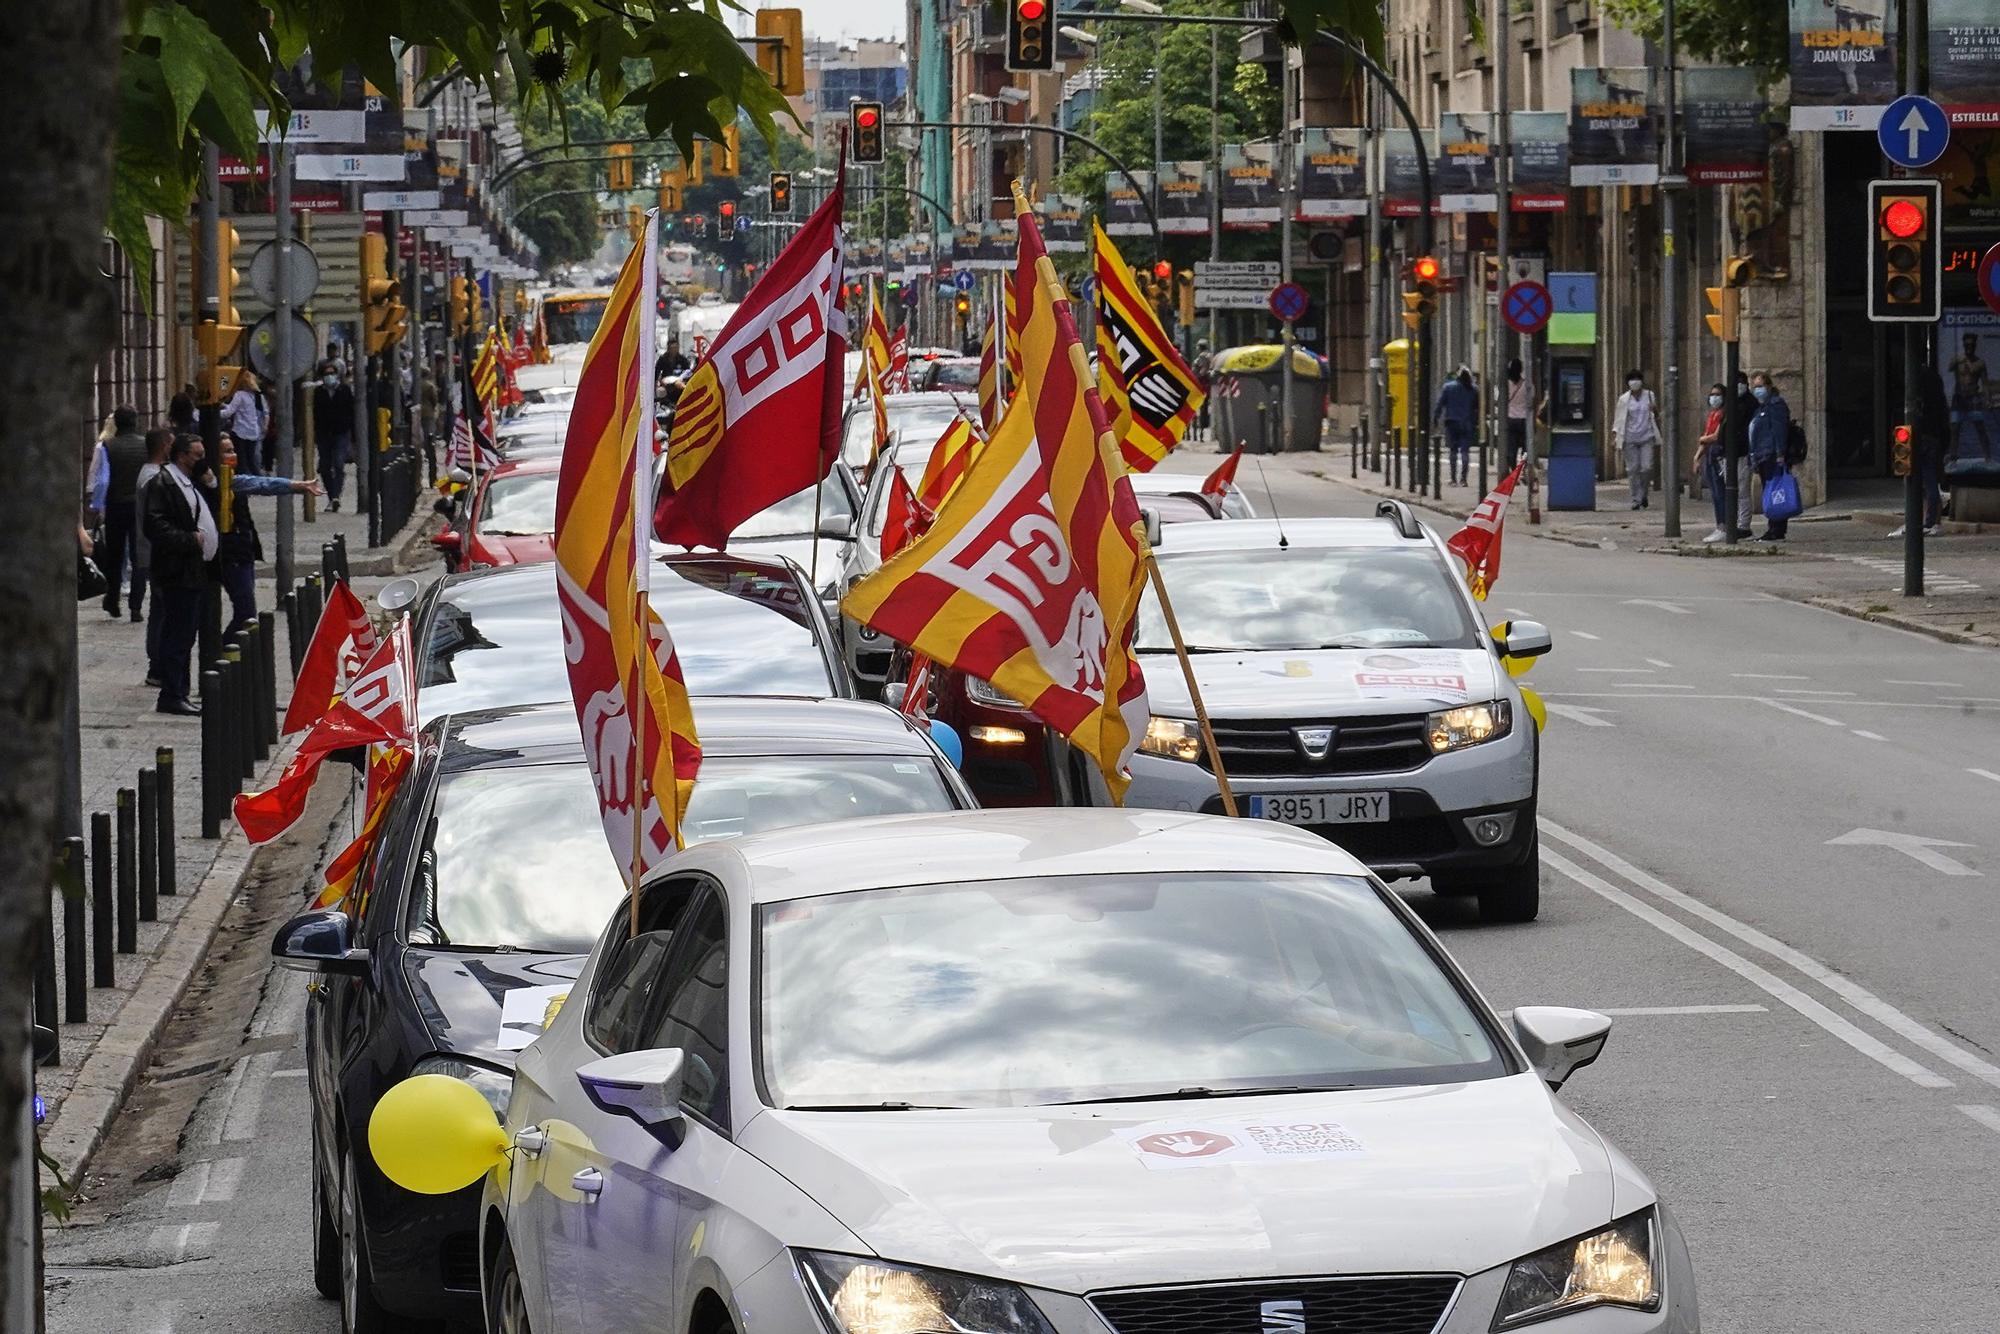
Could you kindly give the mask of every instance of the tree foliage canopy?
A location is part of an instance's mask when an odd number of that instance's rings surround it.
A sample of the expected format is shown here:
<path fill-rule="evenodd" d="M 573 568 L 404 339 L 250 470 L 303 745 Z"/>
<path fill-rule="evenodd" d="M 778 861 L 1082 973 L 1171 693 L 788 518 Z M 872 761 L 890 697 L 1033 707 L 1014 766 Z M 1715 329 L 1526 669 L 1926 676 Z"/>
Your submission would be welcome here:
<path fill-rule="evenodd" d="M 1767 87 L 1784 75 L 1788 59 L 1788 18 L 1786 0 L 1675 0 L 1675 34 L 1679 57 L 1756 69 Z M 1651 40 L 1659 40 L 1663 32 L 1662 0 L 1604 0 L 1605 15 L 1620 25 Z"/>

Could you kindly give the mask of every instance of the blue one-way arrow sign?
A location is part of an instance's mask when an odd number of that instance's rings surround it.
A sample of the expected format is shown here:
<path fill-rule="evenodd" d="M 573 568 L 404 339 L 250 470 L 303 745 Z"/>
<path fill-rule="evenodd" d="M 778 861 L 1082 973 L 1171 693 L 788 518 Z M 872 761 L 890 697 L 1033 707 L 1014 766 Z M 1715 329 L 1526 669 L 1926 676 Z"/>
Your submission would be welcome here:
<path fill-rule="evenodd" d="M 1913 169 L 1929 166 L 1943 155 L 1950 138 L 1949 121 L 1943 109 L 1930 98 L 1913 93 L 1898 98 L 1885 109 L 1877 128 L 1878 141 L 1885 156 L 1898 166 Z"/>

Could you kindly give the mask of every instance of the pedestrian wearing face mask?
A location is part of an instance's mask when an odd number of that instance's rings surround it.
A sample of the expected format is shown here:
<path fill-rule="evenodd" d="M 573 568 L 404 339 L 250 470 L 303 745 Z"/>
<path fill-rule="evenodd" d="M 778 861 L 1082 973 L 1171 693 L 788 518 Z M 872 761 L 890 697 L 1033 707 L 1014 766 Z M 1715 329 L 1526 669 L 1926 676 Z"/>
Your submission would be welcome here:
<path fill-rule="evenodd" d="M 1724 454 L 1726 450 L 1724 431 L 1726 423 L 1726 388 L 1721 382 L 1709 386 L 1707 398 L 1707 413 L 1692 464 L 1695 474 L 1701 477 L 1709 490 L 1714 516 L 1714 530 L 1702 540 L 1711 544 L 1725 540 L 1728 520 Z"/>
<path fill-rule="evenodd" d="M 1622 452 L 1628 473 L 1631 498 L 1630 508 L 1634 511 L 1649 507 L 1648 483 L 1660 434 L 1655 395 L 1645 388 L 1642 373 L 1635 369 L 1628 371 L 1626 379 L 1627 390 L 1616 401 L 1613 411 L 1612 430 L 1614 443 Z"/>
<path fill-rule="evenodd" d="M 1751 378 L 1751 391 L 1757 406 L 1749 424 L 1749 452 L 1760 486 L 1767 486 L 1772 479 L 1787 470 L 1785 453 L 1790 431 L 1791 418 L 1788 404 L 1767 372 L 1758 372 Z M 1755 540 L 1766 542 L 1785 541 L 1789 519 L 1772 519 L 1767 515 L 1766 531 Z"/>
<path fill-rule="evenodd" d="M 336 363 L 328 361 L 323 368 L 321 378 L 313 393 L 314 430 L 318 451 L 317 468 L 328 502 L 328 513 L 340 511 L 346 469 L 352 447 L 355 405 L 352 388 L 344 382 Z"/>

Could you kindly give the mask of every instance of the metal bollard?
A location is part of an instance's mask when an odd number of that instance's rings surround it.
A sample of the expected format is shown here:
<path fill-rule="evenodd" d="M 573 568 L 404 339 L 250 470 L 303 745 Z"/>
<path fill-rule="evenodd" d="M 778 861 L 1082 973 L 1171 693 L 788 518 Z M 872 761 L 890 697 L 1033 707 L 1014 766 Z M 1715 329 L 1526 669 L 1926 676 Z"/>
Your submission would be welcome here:
<path fill-rule="evenodd" d="M 220 652 L 222 624 L 222 594 L 218 584 L 211 582 L 206 584 L 202 596 L 202 610 L 199 627 L 197 661 L 203 664 L 212 663 Z"/>
<path fill-rule="evenodd" d="M 201 735 L 201 836 L 206 839 L 220 838 L 224 787 L 225 755 L 224 718 L 222 674 L 218 666 L 201 673 L 201 689 L 204 702 Z"/>
<path fill-rule="evenodd" d="M 296 591 L 286 593 L 280 602 L 287 628 L 287 642 L 290 665 L 290 675 L 295 679 L 302 665 L 307 637 L 302 633 Z"/>
<path fill-rule="evenodd" d="M 225 713 L 224 726 L 228 756 L 233 762 L 229 792 L 232 797 L 244 790 L 243 784 L 255 773 L 254 748 L 250 736 L 246 707 L 247 699 L 246 663 L 240 645 L 232 645 L 224 649 L 223 658 L 225 677 Z"/>
<path fill-rule="evenodd" d="M 1430 486 L 1431 494 L 1434 499 L 1441 499 L 1442 469 L 1445 451 L 1439 447 L 1434 437 L 1430 447 Z"/>
<path fill-rule="evenodd" d="M 1350 427 L 1350 477 L 1358 479 L 1359 471 L 1359 461 L 1361 449 L 1361 434 L 1359 426 Z"/>
<path fill-rule="evenodd" d="M 239 642 L 247 673 L 245 696 L 246 713 L 244 717 L 253 763 L 260 764 L 268 756 L 269 746 L 265 734 L 270 721 L 263 708 L 263 635 L 261 623 L 254 621 L 245 626 Z"/>
<path fill-rule="evenodd" d="M 1403 472 L 1405 433 L 1402 428 L 1398 428 L 1391 442 L 1391 468 L 1393 479 L 1390 484 L 1393 489 L 1401 490 L 1403 482 Z"/>
<path fill-rule="evenodd" d="M 158 841 L 157 824 L 158 804 L 157 779 L 153 769 L 141 769 L 138 775 L 137 801 L 138 921 L 153 922 L 158 920 L 157 893 Z"/>
<path fill-rule="evenodd" d="M 64 934 L 64 1009 L 66 1022 L 78 1023 L 87 1022 L 87 958 L 88 940 L 84 891 L 84 839 L 78 835 L 62 841 L 60 856 Z"/>
<path fill-rule="evenodd" d="M 136 954 L 137 943 L 136 828 L 135 812 L 136 796 L 133 789 L 119 788 L 116 795 L 116 932 L 118 953 Z"/>
<path fill-rule="evenodd" d="M 320 553 L 320 572 L 323 585 L 329 589 L 337 582 L 338 574 L 337 554 L 331 541 L 322 542 Z"/>
<path fill-rule="evenodd" d="M 97 812 L 91 816 L 92 939 L 94 986 L 109 987 L 115 984 L 113 958 L 112 823 L 109 813 Z"/>
<path fill-rule="evenodd" d="M 175 753 L 172 747 L 156 748 L 155 767 L 157 800 L 156 847 L 158 895 L 177 896 L 177 867 L 175 793 Z"/>
<path fill-rule="evenodd" d="M 345 583 L 351 582 L 351 574 L 349 564 L 349 556 L 344 534 L 337 534 L 333 540 L 336 549 L 340 579 Z"/>
<path fill-rule="evenodd" d="M 279 737 L 276 698 L 276 615 L 270 612 L 261 612 L 258 617 L 260 661 L 258 680 L 261 703 L 259 717 L 263 735 L 262 753 L 266 758 L 277 744 Z"/>

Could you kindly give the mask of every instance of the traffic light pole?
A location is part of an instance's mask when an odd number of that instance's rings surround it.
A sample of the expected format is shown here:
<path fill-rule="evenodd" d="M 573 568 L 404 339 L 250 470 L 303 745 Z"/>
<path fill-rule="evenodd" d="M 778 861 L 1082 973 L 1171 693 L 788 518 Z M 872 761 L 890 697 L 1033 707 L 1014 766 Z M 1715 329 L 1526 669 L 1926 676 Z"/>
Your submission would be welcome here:
<path fill-rule="evenodd" d="M 1924 494 L 1922 455 L 1923 443 L 1921 430 L 1913 435 L 1909 470 L 1904 479 L 1904 568 L 1902 594 L 1907 597 L 1923 596 L 1925 554 L 1923 524 Z M 1928 50 L 1928 6 L 1917 0 L 1901 0 L 1903 90 L 1907 95 L 1926 91 L 1919 51 Z M 1903 421 L 1918 426 L 1922 400 L 1920 380 L 1921 325 L 1905 324 L 1903 336 Z M 1932 219 L 1932 226 L 1940 225 L 1941 219 Z"/>
<path fill-rule="evenodd" d="M 296 427 L 292 295 L 289 281 L 293 241 L 291 145 L 282 140 L 270 146 L 275 233 L 274 298 L 274 333 L 275 391 L 269 396 L 277 445 L 276 469 L 281 478 L 292 479 L 295 469 L 294 444 Z M 276 598 L 283 598 L 293 589 L 294 506 L 290 491 L 277 495 L 274 572 Z"/>
<path fill-rule="evenodd" d="M 966 120 L 905 120 L 887 123 L 893 128 L 982 130 L 989 131 L 997 124 L 1009 129 L 1054 135 L 1064 142 L 1078 143 L 1100 156 L 1118 172 L 1139 198 L 1147 213 L 1147 219 L 1158 253 L 1164 253 L 1161 229 L 1149 193 L 1141 188 L 1135 176 L 1122 160 L 1111 153 L 1090 136 L 1060 127 L 1029 122 L 982 122 Z"/>

